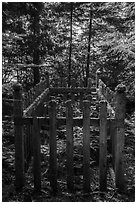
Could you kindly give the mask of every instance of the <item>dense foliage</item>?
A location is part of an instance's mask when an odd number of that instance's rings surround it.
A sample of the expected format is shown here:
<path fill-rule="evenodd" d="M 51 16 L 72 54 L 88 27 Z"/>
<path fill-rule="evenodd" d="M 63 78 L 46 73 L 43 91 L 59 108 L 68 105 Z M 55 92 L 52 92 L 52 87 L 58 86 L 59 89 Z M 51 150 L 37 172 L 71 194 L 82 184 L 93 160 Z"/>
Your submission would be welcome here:
<path fill-rule="evenodd" d="M 90 2 L 86 3 L 82 2 L 68 3 L 70 2 L 25 2 L 3 2 L 2 16 L 3 30 L 3 44 L 2 48 L 3 54 L 3 76 L 2 78 L 3 84 L 16 80 L 17 75 L 26 91 L 27 90 L 39 82 L 41 75 L 43 75 L 45 71 L 49 72 L 53 83 L 54 79 L 61 81 L 65 80 L 70 87 L 72 78 L 76 78 L 78 82 L 81 78 L 86 86 L 87 83 L 87 78 L 91 77 L 95 80 L 95 73 L 97 69 L 100 69 L 104 82 L 113 90 L 120 82 L 127 86 L 128 107 L 134 106 L 135 85 L 134 80 L 135 76 L 135 2 Z M 42 67 L 32 68 L 25 68 L 24 66 L 29 64 L 42 65 Z M 24 72 L 20 71 L 24 67 Z"/>
<path fill-rule="evenodd" d="M 3 73 L 3 83 L 9 82 L 14 74 L 14 68 L 18 64 L 45 64 L 51 68 L 50 71 L 61 77 L 66 77 L 68 80 L 69 74 L 74 77 L 85 78 L 87 74 L 90 76 L 95 76 L 95 72 L 99 67 L 107 77 L 107 83 L 113 88 L 120 82 L 127 84 L 129 89 L 134 88 L 134 72 L 135 68 L 134 61 L 134 57 L 135 47 L 134 49 L 135 35 L 134 31 L 135 7 L 134 2 L 100 2 L 86 3 L 82 2 L 70 3 L 61 2 L 51 3 L 38 2 L 34 3 L 26 3 L 22 2 L 18 3 L 3 2 Z M 34 73 L 35 82 L 39 81 L 39 72 Z"/>

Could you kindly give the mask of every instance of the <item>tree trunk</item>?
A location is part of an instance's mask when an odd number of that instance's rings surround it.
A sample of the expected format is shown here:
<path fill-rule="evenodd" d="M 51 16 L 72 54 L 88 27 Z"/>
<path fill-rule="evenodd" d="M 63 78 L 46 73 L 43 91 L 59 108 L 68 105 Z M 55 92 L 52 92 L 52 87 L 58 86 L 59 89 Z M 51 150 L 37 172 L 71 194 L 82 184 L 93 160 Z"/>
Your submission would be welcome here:
<path fill-rule="evenodd" d="M 90 13 L 90 17 L 89 30 L 89 34 L 88 47 L 87 59 L 87 63 L 86 74 L 86 86 L 87 86 L 89 75 L 89 71 L 90 57 L 90 50 L 91 36 L 92 22 L 92 8 L 91 6 Z"/>
<path fill-rule="evenodd" d="M 41 15 L 37 12 L 33 18 L 34 18 L 33 25 L 34 41 L 33 56 L 33 64 L 38 65 L 40 64 L 40 55 L 39 51 L 40 39 L 39 41 L 40 27 L 39 22 L 40 18 L 39 15 Z M 34 84 L 35 85 L 40 82 L 40 78 L 39 67 L 34 66 L 36 67 L 34 68 L 33 68 Z"/>
<path fill-rule="evenodd" d="M 68 85 L 70 88 L 71 82 L 71 60 L 72 46 L 72 22 L 73 8 L 73 3 L 70 3 L 70 45 L 69 56 L 69 60 L 68 75 Z"/>

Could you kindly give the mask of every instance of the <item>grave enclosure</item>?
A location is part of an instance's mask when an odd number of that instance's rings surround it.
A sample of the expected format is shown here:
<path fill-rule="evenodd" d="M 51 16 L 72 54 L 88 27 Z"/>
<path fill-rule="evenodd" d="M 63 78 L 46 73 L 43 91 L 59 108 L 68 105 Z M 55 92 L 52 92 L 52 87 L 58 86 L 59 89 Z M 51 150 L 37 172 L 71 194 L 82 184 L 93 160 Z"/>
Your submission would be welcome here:
<path fill-rule="evenodd" d="M 100 78 L 100 72 L 97 70 L 96 77 L 96 86 L 90 78 L 88 81 L 88 85 L 85 89 L 81 83 L 79 87 L 75 87 L 75 83 L 72 84 L 72 87 L 58 87 L 56 83 L 56 87 L 51 87 L 49 81 L 48 73 L 46 73 L 44 80 L 40 82 L 37 86 L 26 95 L 23 95 L 21 86 L 18 84 L 14 86 L 14 122 L 15 144 L 15 185 L 18 190 L 25 185 L 25 171 L 28 169 L 32 159 L 33 159 L 34 188 L 39 191 L 41 188 L 41 146 L 40 129 L 43 127 L 49 131 L 49 148 L 50 152 L 49 163 L 49 180 L 51 188 L 54 194 L 58 191 L 57 162 L 57 156 L 56 131 L 61 126 L 66 126 L 66 152 L 67 190 L 73 192 L 75 187 L 74 182 L 73 155 L 73 127 L 78 126 L 83 128 L 82 132 L 83 136 L 83 189 L 86 193 L 90 192 L 91 179 L 90 170 L 90 126 L 99 127 L 99 183 L 100 191 L 107 191 L 107 143 L 108 131 L 111 139 L 112 166 L 115 176 L 115 183 L 117 188 L 121 189 L 125 188 L 125 179 L 123 161 L 124 139 L 125 100 L 125 87 L 121 85 L 117 86 L 115 93 L 110 90 L 103 82 Z M 57 115 L 57 99 L 58 95 L 62 95 L 62 99 L 65 103 L 65 116 L 61 117 Z M 98 117 L 91 117 L 91 106 L 99 104 L 99 110 Z M 81 114 L 79 117 L 74 117 L 74 106 L 75 100 L 77 100 Z M 26 100 L 30 99 L 31 103 Z"/>

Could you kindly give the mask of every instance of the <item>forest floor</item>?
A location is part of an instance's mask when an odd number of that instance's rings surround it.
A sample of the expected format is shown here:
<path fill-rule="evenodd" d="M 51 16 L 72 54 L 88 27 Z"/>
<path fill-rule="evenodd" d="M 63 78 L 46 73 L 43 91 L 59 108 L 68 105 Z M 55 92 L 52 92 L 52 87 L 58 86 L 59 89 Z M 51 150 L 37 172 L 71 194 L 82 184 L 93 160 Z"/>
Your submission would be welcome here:
<path fill-rule="evenodd" d="M 73 193 L 68 193 L 67 189 L 66 178 L 66 156 L 65 152 L 66 144 L 66 135 L 64 126 L 60 131 L 57 131 L 57 151 L 58 173 L 58 192 L 56 196 L 52 196 L 48 177 L 49 173 L 49 162 L 48 164 L 49 156 L 49 145 L 48 140 L 42 140 L 41 149 L 41 172 L 42 188 L 40 192 L 38 193 L 33 190 L 33 180 L 32 167 L 30 167 L 28 171 L 25 175 L 26 179 L 24 188 L 20 191 L 16 191 L 14 185 L 15 178 L 14 159 L 15 154 L 14 143 L 14 138 L 13 121 L 3 121 L 3 141 L 2 174 L 2 201 L 5 202 L 86 202 L 134 202 L 135 200 L 135 141 L 134 114 L 130 119 L 126 121 L 125 142 L 124 161 L 124 165 L 126 177 L 126 184 L 127 188 L 125 192 L 120 192 L 116 189 L 112 178 L 109 170 L 110 168 L 110 162 L 111 158 L 109 154 L 109 147 L 108 150 L 108 169 L 107 188 L 107 192 L 104 193 L 99 191 L 99 180 L 98 176 L 99 166 L 98 159 L 99 161 L 99 130 L 91 128 L 91 136 L 90 151 L 91 159 L 90 163 L 91 175 L 91 191 L 88 195 L 84 193 L 82 187 L 83 178 L 82 173 L 82 128 L 76 127 L 74 129 L 74 156 L 75 192 Z M 41 138 L 43 138 L 43 134 L 48 134 L 44 132 L 41 132 Z"/>

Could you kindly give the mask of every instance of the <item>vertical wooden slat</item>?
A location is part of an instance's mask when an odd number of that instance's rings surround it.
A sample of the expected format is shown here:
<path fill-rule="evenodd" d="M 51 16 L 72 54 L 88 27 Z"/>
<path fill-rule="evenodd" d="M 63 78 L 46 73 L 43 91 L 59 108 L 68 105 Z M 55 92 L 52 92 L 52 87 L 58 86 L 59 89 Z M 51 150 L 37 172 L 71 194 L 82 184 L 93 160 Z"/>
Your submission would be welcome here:
<path fill-rule="evenodd" d="M 28 155 L 29 159 L 28 157 L 29 161 L 30 161 L 32 155 L 31 148 L 31 127 L 29 123 L 28 128 Z"/>
<path fill-rule="evenodd" d="M 25 133 L 24 134 L 24 152 L 25 166 L 25 171 L 27 171 L 29 166 L 29 164 L 31 157 L 31 148 L 30 133 L 30 125 L 28 124 L 24 126 Z"/>
<path fill-rule="evenodd" d="M 32 129 L 33 133 L 32 135 L 33 139 L 33 158 L 34 156 L 33 162 L 33 166 L 34 182 L 34 187 L 38 192 L 41 188 L 41 157 L 40 144 L 41 146 L 40 137 L 40 127 L 38 121 L 38 120 L 34 114 L 33 116 L 33 131 Z"/>
<path fill-rule="evenodd" d="M 96 89 L 100 88 L 99 87 L 99 83 L 100 75 L 101 74 L 100 70 L 97 70 L 96 73 Z"/>
<path fill-rule="evenodd" d="M 84 101 L 83 102 L 83 189 L 85 193 L 86 191 L 86 193 L 90 191 L 90 102 L 86 100 Z"/>
<path fill-rule="evenodd" d="M 100 104 L 100 146 L 99 163 L 99 176 L 100 190 L 102 191 L 106 191 L 107 187 L 107 105 L 106 101 L 101 101 Z"/>
<path fill-rule="evenodd" d="M 114 170 L 115 158 L 115 153 L 116 139 L 116 130 L 115 121 L 111 121 L 110 124 L 110 135 L 111 143 L 111 147 L 112 153 L 111 151 L 112 155 L 112 164 Z"/>
<path fill-rule="evenodd" d="M 21 85 L 17 84 L 13 86 L 14 92 L 14 126 L 15 144 L 15 183 L 16 189 L 19 189 L 23 187 L 24 183 L 24 140 L 23 129 L 23 125 L 19 123 L 23 115 L 23 109 L 22 98 L 22 94 Z"/>
<path fill-rule="evenodd" d="M 33 151 L 34 153 L 33 146 L 33 137 L 32 139 L 33 135 L 32 136 L 33 132 L 33 126 L 31 124 L 29 129 L 30 135 L 30 148 L 31 156 L 33 156 Z"/>
<path fill-rule="evenodd" d="M 67 157 L 67 186 L 69 191 L 73 192 L 74 187 L 73 182 L 73 178 L 74 180 L 73 175 L 73 110 L 71 104 L 71 100 L 68 100 L 66 103 L 66 125 L 67 141 L 66 151 Z"/>
<path fill-rule="evenodd" d="M 27 125 L 25 125 L 24 128 L 24 170 L 26 173 L 27 169 L 27 144 L 26 146 L 27 143 L 26 139 L 27 141 Z"/>
<path fill-rule="evenodd" d="M 116 107 L 115 111 L 116 123 L 117 130 L 116 131 L 116 140 L 115 157 L 115 167 L 116 183 L 116 187 L 120 189 L 120 190 L 124 190 L 126 188 L 125 181 L 124 172 L 123 161 L 124 143 L 125 135 L 124 128 L 125 110 L 125 100 L 126 102 L 125 95 L 125 86 L 118 86 L 116 90 Z"/>
<path fill-rule="evenodd" d="M 57 189 L 57 152 L 56 135 L 56 103 L 53 99 L 50 103 L 50 113 L 49 111 L 50 117 L 50 184 L 54 195 L 55 193 L 56 195 Z"/>

